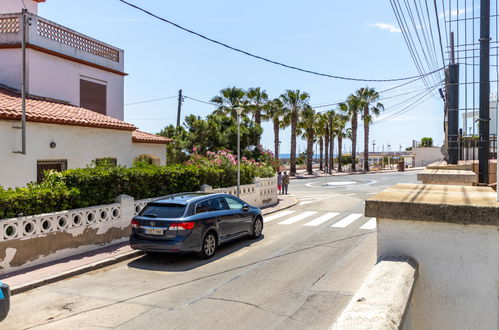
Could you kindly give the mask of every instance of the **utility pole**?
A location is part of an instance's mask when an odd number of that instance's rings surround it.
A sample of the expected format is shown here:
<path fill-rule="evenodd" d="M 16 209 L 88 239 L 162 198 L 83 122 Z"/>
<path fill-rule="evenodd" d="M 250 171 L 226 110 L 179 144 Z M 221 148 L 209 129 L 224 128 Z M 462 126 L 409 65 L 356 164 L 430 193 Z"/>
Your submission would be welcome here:
<path fill-rule="evenodd" d="M 450 38 L 451 48 L 450 52 L 451 60 L 448 69 L 448 75 L 446 75 L 447 80 L 448 100 L 448 131 L 447 135 L 448 139 L 448 162 L 451 164 L 457 164 L 459 156 L 458 143 L 459 98 L 459 66 L 455 63 L 454 46 L 454 33 L 450 32 Z"/>
<path fill-rule="evenodd" d="M 489 126 L 490 116 L 489 102 L 490 92 L 489 60 L 490 54 L 490 0 L 480 0 L 480 76 L 479 109 L 479 148 L 478 152 L 479 164 L 479 183 L 483 184 L 487 184 L 489 180 L 489 168 L 488 168 L 490 148 L 489 146 L 490 130 Z"/>
<path fill-rule="evenodd" d="M 178 103 L 177 121 L 177 125 L 176 126 L 177 128 L 180 127 L 181 109 L 183 101 L 182 90 L 182 89 L 179 90 Z"/>

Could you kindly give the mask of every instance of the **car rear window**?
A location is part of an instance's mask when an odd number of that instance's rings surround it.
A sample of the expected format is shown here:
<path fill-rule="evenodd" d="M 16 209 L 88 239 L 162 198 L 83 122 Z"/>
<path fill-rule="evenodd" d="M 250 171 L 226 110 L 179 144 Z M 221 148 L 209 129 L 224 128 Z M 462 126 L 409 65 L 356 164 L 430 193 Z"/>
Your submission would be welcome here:
<path fill-rule="evenodd" d="M 155 218 L 178 218 L 182 217 L 185 211 L 186 206 L 179 204 L 147 204 L 144 208 L 138 215 L 148 217 Z"/>

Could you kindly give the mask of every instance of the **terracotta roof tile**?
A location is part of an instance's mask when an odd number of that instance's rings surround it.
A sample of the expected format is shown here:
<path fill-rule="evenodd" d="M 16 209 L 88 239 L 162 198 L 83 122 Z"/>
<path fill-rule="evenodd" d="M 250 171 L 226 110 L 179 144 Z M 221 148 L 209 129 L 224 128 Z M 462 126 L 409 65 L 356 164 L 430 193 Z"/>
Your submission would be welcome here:
<path fill-rule="evenodd" d="M 78 107 L 64 103 L 40 98 L 28 97 L 26 101 L 26 119 L 30 122 L 37 122 L 55 124 L 81 126 L 103 128 L 125 130 L 133 131 L 137 128 L 133 125 L 125 122 L 87 109 Z M 19 93 L 0 86 L 0 119 L 13 120 L 21 120 L 21 97 Z"/>
<path fill-rule="evenodd" d="M 163 144 L 167 144 L 172 141 L 171 139 L 163 137 L 158 135 L 152 134 L 137 130 L 136 130 L 132 132 L 132 141 L 138 143 L 152 143 Z"/>

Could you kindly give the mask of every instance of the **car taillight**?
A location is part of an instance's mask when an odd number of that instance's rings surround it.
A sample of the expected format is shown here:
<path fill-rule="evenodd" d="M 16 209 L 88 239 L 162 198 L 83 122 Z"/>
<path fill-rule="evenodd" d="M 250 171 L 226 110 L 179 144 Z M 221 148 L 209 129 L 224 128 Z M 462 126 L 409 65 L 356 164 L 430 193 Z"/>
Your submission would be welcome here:
<path fill-rule="evenodd" d="M 169 227 L 171 231 L 171 229 L 184 230 L 192 230 L 194 227 L 195 223 L 193 222 L 180 222 L 176 223 L 172 223 Z"/>
<path fill-rule="evenodd" d="M 134 219 L 132 219 L 131 222 L 131 227 L 134 228 L 140 228 L 139 221 Z"/>

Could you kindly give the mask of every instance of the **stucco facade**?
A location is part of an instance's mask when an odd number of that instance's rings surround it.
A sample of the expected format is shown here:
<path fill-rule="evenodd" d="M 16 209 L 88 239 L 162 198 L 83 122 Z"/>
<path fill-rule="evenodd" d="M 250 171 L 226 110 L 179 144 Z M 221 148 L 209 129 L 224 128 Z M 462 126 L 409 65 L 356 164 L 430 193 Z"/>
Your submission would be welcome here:
<path fill-rule="evenodd" d="M 118 165 L 131 166 L 135 158 L 144 154 L 159 158 L 161 166 L 165 164 L 166 160 L 165 144 L 147 143 L 140 143 L 132 142 L 132 131 L 89 127 L 27 122 L 27 153 L 24 155 L 13 152 L 21 149 L 21 142 L 19 130 L 12 127 L 19 124 L 15 121 L 0 120 L 0 148 L 0 154 L 2 158 L 0 165 L 0 184 L 3 188 L 22 186 L 29 182 L 37 180 L 37 160 L 67 160 L 67 169 L 85 167 L 95 159 L 109 157 L 116 158 Z M 56 146 L 51 149 L 50 142 L 55 142 Z"/>
<path fill-rule="evenodd" d="M 106 100 L 106 115 L 122 120 L 124 117 L 123 109 L 124 91 L 124 76 L 79 63 L 74 61 L 66 60 L 56 56 L 47 54 L 31 49 L 27 49 L 27 92 L 31 95 L 41 96 L 58 100 L 64 101 L 76 106 L 80 106 L 80 79 L 86 80 L 98 83 L 106 86 L 107 95 Z M 22 74 L 21 67 L 22 54 L 20 49 L 2 49 L 0 52 L 0 83 L 18 90 L 21 90 L 21 80 Z"/>

